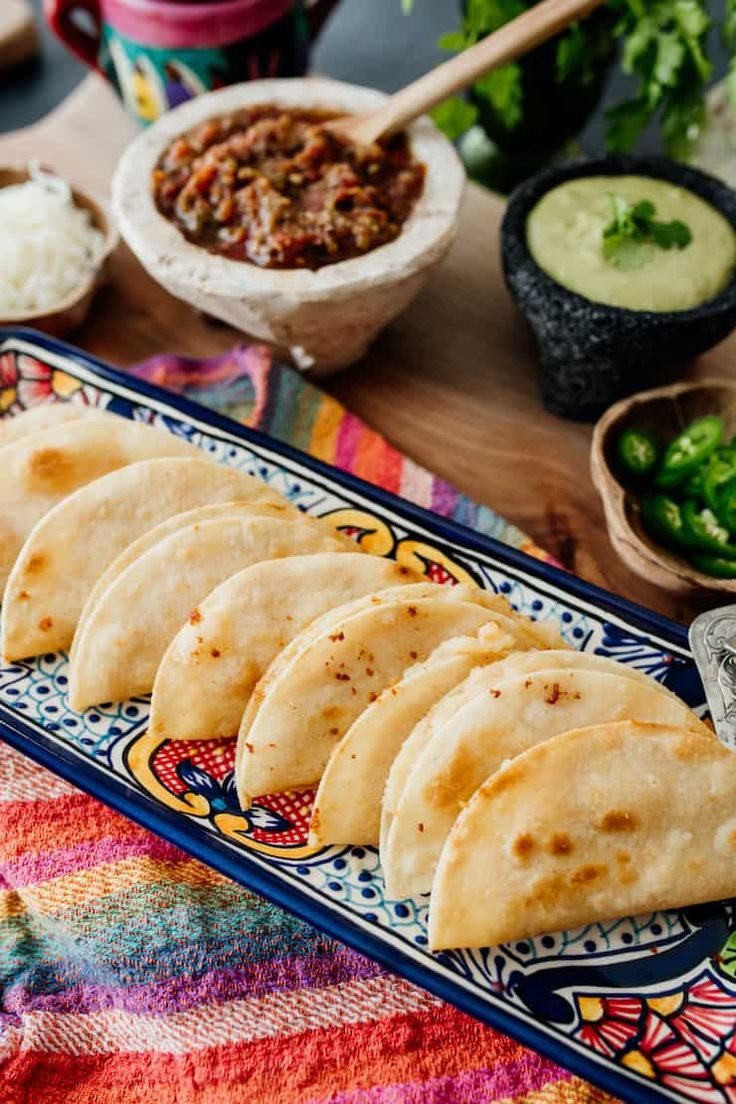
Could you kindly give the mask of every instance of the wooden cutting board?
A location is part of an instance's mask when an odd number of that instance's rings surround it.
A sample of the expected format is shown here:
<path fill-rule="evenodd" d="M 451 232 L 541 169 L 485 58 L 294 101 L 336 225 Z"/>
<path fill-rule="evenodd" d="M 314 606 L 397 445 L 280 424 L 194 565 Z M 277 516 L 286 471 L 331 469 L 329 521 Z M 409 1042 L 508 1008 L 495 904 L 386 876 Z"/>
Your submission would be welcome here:
<path fill-rule="evenodd" d="M 35 56 L 38 51 L 38 37 L 35 20 L 27 0 L 2 0 L 0 7 L 0 72 L 8 69 Z"/>
<path fill-rule="evenodd" d="M 699 605 L 675 599 L 632 575 L 617 559 L 608 542 L 602 512 L 587 469 L 591 427 L 564 421 L 542 411 L 538 397 L 535 347 L 504 289 L 499 265 L 498 234 L 503 202 L 473 185 L 468 189 L 456 242 L 444 263 L 409 310 L 379 338 L 363 363 L 321 382 L 323 386 L 410 456 L 516 523 L 579 575 L 685 622 Z M 111 284 L 100 293 L 88 322 L 75 339 L 85 348 L 122 367 L 161 351 L 180 351 L 194 356 L 220 353 L 239 339 L 235 330 L 207 322 L 159 288 L 123 246 L 113 259 Z M 36 126 L 0 137 L 0 165 L 38 158 L 84 188 L 106 194 L 117 157 L 137 130 L 100 78 L 91 75 L 60 108 Z M 690 368 L 689 376 L 733 375 L 736 364 L 736 333 Z M 703 604 L 719 605 L 717 597 Z"/>

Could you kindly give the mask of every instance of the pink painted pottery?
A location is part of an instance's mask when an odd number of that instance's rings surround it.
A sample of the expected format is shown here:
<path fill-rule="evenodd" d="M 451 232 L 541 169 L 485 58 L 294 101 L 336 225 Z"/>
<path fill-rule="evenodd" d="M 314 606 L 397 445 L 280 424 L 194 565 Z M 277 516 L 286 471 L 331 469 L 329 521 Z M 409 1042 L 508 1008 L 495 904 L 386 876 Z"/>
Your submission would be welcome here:
<path fill-rule="evenodd" d="M 116 89 L 130 113 L 146 125 L 163 114 L 202 93 L 245 81 L 264 78 L 303 75 L 307 65 L 310 33 L 308 22 L 316 27 L 320 17 L 335 1 L 320 0 L 306 12 L 302 3 L 292 0 L 99 0 L 44 0 L 45 15 L 54 32 L 80 60 L 106 77 Z"/>

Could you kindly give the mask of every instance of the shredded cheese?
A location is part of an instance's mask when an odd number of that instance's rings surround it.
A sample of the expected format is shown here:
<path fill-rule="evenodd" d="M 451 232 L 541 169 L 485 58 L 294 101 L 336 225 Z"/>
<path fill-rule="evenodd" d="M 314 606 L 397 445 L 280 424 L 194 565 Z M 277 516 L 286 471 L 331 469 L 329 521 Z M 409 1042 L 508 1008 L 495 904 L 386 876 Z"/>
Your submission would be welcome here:
<path fill-rule="evenodd" d="M 89 212 L 75 205 L 71 189 L 65 181 L 49 173 L 40 171 L 37 165 L 30 165 L 30 181 L 0 189 L 0 238 L 2 242 L 2 263 L 0 267 L 0 316 L 53 308 L 85 281 L 98 265 L 104 246 L 104 235 L 94 227 Z"/>

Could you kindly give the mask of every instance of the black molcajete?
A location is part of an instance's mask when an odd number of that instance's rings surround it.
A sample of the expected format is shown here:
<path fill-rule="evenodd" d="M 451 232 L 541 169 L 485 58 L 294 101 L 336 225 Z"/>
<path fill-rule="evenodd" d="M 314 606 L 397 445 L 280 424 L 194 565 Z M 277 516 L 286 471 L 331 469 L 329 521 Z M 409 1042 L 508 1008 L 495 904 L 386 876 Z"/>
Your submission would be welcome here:
<path fill-rule="evenodd" d="M 718 296 L 696 308 L 669 312 L 635 311 L 596 303 L 563 287 L 541 269 L 531 256 L 526 239 L 526 222 L 530 211 L 547 191 L 568 180 L 586 176 L 640 175 L 665 180 L 688 189 L 718 209 L 736 230 L 736 194 L 723 183 L 699 171 L 663 158 L 617 155 L 549 169 L 521 185 L 511 196 L 501 229 L 503 270 L 510 293 L 534 332 L 540 349 L 542 400 L 552 413 L 584 421 L 596 419 L 608 405 L 630 393 L 671 380 L 676 367 L 722 340 L 736 325 L 736 274 Z"/>

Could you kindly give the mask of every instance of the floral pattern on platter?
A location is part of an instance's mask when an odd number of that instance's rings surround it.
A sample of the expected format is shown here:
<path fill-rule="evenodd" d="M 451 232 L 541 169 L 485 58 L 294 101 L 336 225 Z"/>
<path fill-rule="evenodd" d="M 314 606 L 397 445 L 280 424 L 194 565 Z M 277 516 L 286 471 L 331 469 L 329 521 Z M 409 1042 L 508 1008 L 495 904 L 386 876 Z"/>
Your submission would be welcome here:
<path fill-rule="evenodd" d="M 47 401 L 72 401 L 85 405 L 104 407 L 108 405 L 109 397 L 95 388 L 87 387 L 77 379 L 62 370 L 53 368 L 36 357 L 21 353 L 6 352 L 0 356 L 0 413 L 13 415 Z"/>
<path fill-rule="evenodd" d="M 67 657 L 61 653 L 0 668 L 0 714 L 37 726 L 47 740 L 85 757 L 92 765 L 162 808 L 169 818 L 180 816 L 219 846 L 262 861 L 295 891 L 318 897 L 339 915 L 370 928 L 400 956 L 428 965 L 525 1023 L 527 1032 L 543 1026 L 557 1041 L 559 1061 L 575 1051 L 602 1068 L 627 1074 L 631 1097 L 638 1088 L 705 1104 L 736 1104 L 736 916 L 728 903 L 612 920 L 499 947 L 430 956 L 426 948 L 427 899 L 396 901 L 387 897 L 375 847 L 311 848 L 306 844 L 312 792 L 268 795 L 246 812 L 239 809 L 233 782 L 234 741 L 162 742 L 147 733 L 148 699 L 103 705 L 80 716 L 70 711 L 66 699 Z M 690 656 L 683 650 L 661 643 L 585 601 L 573 600 L 563 589 L 465 547 L 434 542 L 431 534 L 308 468 L 284 461 L 279 453 L 208 429 L 206 415 L 191 423 L 175 409 L 130 398 L 123 388 L 81 372 L 73 359 L 44 357 L 6 345 L 0 348 L 0 414 L 13 415 L 43 401 L 73 401 L 102 406 L 191 440 L 212 458 L 261 478 L 309 513 L 331 516 L 334 525 L 372 553 L 390 556 L 444 585 L 470 580 L 505 596 L 515 608 L 531 618 L 555 622 L 568 644 L 638 667 L 671 688 L 701 713 L 704 708 L 702 688 Z"/>
<path fill-rule="evenodd" d="M 714 1104 L 724 1104 L 736 1099 L 736 1037 L 734 1033 L 733 1007 L 736 991 L 725 990 L 707 974 L 703 973 L 692 980 L 687 990 L 668 991 L 644 997 L 632 996 L 576 996 L 576 1003 L 579 1021 L 576 1035 L 590 1047 L 633 1070 L 651 1082 L 656 1082 L 689 1098 Z"/>
<path fill-rule="evenodd" d="M 295 859 L 315 852 L 307 846 L 309 822 L 314 796 L 314 791 L 296 791 L 263 796 L 248 810 L 242 811 L 237 796 L 234 779 L 235 739 L 216 739 L 200 741 L 171 741 L 158 738 L 145 731 L 128 744 L 125 750 L 125 762 L 128 772 L 143 789 L 169 809 L 207 820 L 211 829 L 258 852 Z"/>

